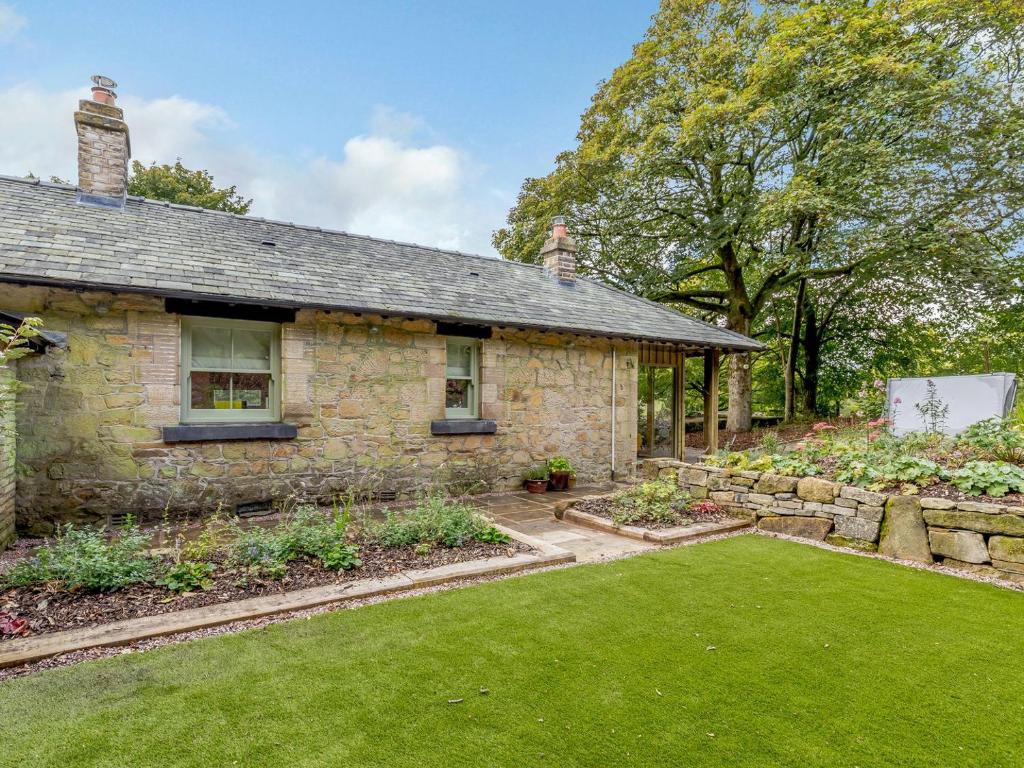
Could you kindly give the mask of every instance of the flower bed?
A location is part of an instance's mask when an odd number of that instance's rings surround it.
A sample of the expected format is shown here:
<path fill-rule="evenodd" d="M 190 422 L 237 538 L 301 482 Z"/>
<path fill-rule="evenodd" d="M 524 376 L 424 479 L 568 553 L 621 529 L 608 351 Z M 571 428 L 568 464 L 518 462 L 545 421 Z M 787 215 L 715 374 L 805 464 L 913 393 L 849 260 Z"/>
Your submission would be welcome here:
<path fill-rule="evenodd" d="M 399 572 L 527 552 L 531 547 L 510 539 L 469 506 L 441 498 L 427 498 L 406 514 L 386 513 L 382 521 L 365 520 L 353 527 L 347 509 L 328 514 L 311 507 L 301 507 L 271 528 L 244 528 L 235 520 L 210 519 L 196 538 L 187 540 L 179 534 L 171 551 L 149 552 L 151 536 L 132 526 L 110 538 L 103 531 L 69 528 L 33 552 L 23 552 L 0 571 L 0 644 L 4 639 L 98 625 L 119 620 L 160 614 L 303 588 L 392 575 Z"/>
<path fill-rule="evenodd" d="M 858 426 L 840 428 L 827 422 L 818 423 L 791 450 L 780 450 L 776 444 L 740 452 L 721 452 L 705 459 L 705 464 L 742 471 L 768 471 L 781 475 L 797 477 L 818 476 L 844 484 L 879 492 L 909 495 L 920 493 L 955 500 L 999 500 L 1010 504 L 1024 503 L 1024 431 L 1019 424 L 1006 420 L 990 420 L 974 425 L 955 439 L 934 433 L 918 433 L 896 438 L 888 434 L 886 420 L 880 418 Z"/>
<path fill-rule="evenodd" d="M 650 530 L 662 530 L 697 523 L 725 521 L 734 517 L 714 501 L 693 499 L 676 484 L 665 480 L 650 480 L 607 496 L 584 498 L 572 506 L 575 511 L 606 519 L 618 526 L 632 526 Z"/>

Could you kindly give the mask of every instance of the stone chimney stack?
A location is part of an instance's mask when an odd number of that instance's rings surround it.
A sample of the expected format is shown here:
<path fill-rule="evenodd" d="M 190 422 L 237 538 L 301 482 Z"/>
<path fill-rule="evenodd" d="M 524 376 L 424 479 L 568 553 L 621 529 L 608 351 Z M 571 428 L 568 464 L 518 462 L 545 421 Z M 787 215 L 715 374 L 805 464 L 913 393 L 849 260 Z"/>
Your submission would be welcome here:
<path fill-rule="evenodd" d="M 123 112 L 116 104 L 115 82 L 107 77 L 97 75 L 93 77 L 92 99 L 79 101 L 79 110 L 74 114 L 78 143 L 79 201 L 88 203 L 119 207 L 123 205 L 127 189 L 128 162 L 130 158 L 130 144 L 128 127 L 123 118 Z"/>
<path fill-rule="evenodd" d="M 576 274 L 576 260 L 577 248 L 575 242 L 568 235 L 564 216 L 555 216 L 552 220 L 552 234 L 542 247 L 541 251 L 544 261 L 545 272 L 555 277 L 562 283 L 571 284 L 575 282 Z"/>

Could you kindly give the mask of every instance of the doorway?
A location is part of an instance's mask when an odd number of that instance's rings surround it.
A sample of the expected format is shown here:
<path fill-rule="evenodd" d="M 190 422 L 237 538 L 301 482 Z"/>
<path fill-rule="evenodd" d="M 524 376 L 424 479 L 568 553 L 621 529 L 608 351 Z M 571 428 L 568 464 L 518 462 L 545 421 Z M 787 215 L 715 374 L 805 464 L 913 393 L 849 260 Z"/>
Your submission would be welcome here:
<path fill-rule="evenodd" d="M 676 406 L 678 370 L 677 366 L 640 364 L 638 374 L 637 455 L 642 458 L 677 457 L 677 410 Z"/>

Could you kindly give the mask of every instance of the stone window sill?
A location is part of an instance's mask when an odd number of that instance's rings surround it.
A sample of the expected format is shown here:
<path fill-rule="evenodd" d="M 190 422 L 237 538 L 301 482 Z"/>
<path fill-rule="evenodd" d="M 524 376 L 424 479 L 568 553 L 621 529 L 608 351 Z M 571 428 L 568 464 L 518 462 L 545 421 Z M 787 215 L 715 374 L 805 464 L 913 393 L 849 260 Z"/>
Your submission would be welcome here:
<path fill-rule="evenodd" d="M 165 443 L 277 439 L 294 439 L 297 435 L 297 427 L 292 424 L 273 422 L 265 423 L 211 424 L 187 424 L 163 427 L 163 439 Z"/>
<path fill-rule="evenodd" d="M 438 435 L 494 434 L 497 430 L 496 421 L 489 419 L 444 419 L 431 421 L 431 434 Z"/>

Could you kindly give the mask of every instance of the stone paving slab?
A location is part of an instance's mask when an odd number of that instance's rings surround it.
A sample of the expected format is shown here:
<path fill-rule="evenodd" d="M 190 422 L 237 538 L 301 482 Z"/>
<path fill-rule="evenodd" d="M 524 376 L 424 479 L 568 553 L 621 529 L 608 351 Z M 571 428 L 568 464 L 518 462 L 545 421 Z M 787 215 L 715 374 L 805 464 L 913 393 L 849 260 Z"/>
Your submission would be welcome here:
<path fill-rule="evenodd" d="M 0 645 L 0 668 L 18 665 L 65 653 L 97 647 L 123 645 L 150 638 L 169 635 L 318 606 L 329 603 L 396 593 L 478 576 L 504 574 L 556 564 L 574 562 L 577 557 L 573 553 L 541 539 L 497 524 L 500 530 L 535 549 L 535 553 L 520 553 L 510 557 L 498 557 L 475 560 L 429 569 L 412 570 L 383 579 L 361 579 L 346 583 L 321 586 L 218 604 L 153 616 L 125 620 L 94 627 L 10 640 Z"/>
<path fill-rule="evenodd" d="M 563 521 L 627 537 L 632 539 L 660 544 L 672 544 L 717 533 L 724 533 L 753 527 L 751 522 L 746 520 L 734 520 L 719 522 L 706 522 L 655 530 L 627 525 L 618 525 L 605 518 L 569 508 L 562 513 Z"/>

